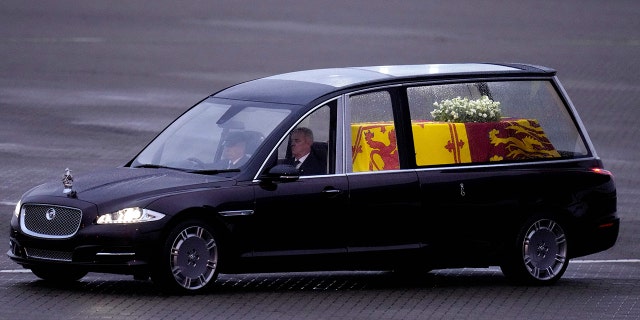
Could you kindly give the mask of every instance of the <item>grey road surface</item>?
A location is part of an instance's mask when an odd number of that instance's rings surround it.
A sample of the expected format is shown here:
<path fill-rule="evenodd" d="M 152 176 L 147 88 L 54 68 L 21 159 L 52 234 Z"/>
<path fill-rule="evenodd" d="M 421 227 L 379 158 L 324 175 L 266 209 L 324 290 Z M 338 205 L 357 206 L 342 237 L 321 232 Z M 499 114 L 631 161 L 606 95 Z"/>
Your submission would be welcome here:
<path fill-rule="evenodd" d="M 50 179 L 60 179 L 65 168 L 72 168 L 75 175 L 124 163 L 181 112 L 209 94 L 232 84 L 276 73 L 324 67 L 461 62 L 524 62 L 554 67 L 580 113 L 599 154 L 616 179 L 622 230 L 615 248 L 571 262 L 565 278 L 554 287 L 536 288 L 508 286 L 497 269 L 442 270 L 414 279 L 397 279 L 385 273 L 322 273 L 222 276 L 215 294 L 191 297 L 160 296 L 149 283 L 122 276 L 91 274 L 72 287 L 49 286 L 0 255 L 0 319 L 330 319 L 635 319 L 640 319 L 640 215 L 640 143 L 640 2 L 630 0 L 502 1 L 496 0 L 408 1 L 380 0 L 328 1 L 267 0 L 263 1 L 187 1 L 5 0 L 0 3 L 0 237 L 8 237 L 8 223 L 16 202 L 26 189 Z"/>

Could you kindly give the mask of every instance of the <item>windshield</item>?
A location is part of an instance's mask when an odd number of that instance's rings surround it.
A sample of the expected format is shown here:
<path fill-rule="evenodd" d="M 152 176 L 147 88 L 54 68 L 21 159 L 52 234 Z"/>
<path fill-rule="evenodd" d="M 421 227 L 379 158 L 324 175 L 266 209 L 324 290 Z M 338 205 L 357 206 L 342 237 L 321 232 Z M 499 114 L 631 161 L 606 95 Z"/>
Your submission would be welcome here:
<path fill-rule="evenodd" d="M 231 170 L 236 171 L 247 162 L 269 134 L 291 113 L 290 106 L 213 98 L 209 98 L 195 106 L 175 121 L 144 149 L 132 163 L 132 167 L 165 167 L 188 171 L 209 170 L 215 171 L 222 170 Z"/>

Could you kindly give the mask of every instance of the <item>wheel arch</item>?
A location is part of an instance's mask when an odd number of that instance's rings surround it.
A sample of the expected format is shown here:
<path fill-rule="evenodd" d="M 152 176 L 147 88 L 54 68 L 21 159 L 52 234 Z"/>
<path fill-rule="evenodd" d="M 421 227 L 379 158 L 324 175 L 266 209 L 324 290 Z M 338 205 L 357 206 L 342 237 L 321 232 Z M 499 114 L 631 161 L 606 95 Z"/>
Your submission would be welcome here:
<path fill-rule="evenodd" d="M 503 249 L 504 250 L 500 255 L 499 264 L 504 275 L 512 282 L 516 284 L 541 285 L 551 285 L 560 279 L 564 273 L 568 265 L 571 258 L 572 243 L 571 228 L 572 230 L 571 214 L 561 208 L 542 207 L 531 211 L 531 213 L 521 216 L 524 218 L 518 228 L 514 228 L 512 236 L 505 238 L 507 242 Z M 559 269 L 551 268 L 551 265 L 545 266 L 546 262 L 537 270 L 552 270 L 554 271 L 550 274 L 551 278 L 545 279 L 546 275 L 536 280 L 537 272 L 532 269 L 526 271 L 527 265 L 532 268 L 535 264 L 534 259 L 524 258 L 525 255 L 529 258 L 530 250 L 537 250 L 532 245 L 525 254 L 523 246 L 524 239 L 534 235 L 534 230 L 545 230 L 541 233 L 547 233 L 547 239 L 540 244 L 556 242 L 558 250 L 564 250 L 564 254 L 556 257 L 565 257 L 561 260 L 549 260 L 549 258 L 545 258 L 547 245 L 541 246 L 543 254 L 541 260 L 552 261 L 557 261 L 552 264 L 559 266 Z M 556 230 L 560 231 L 563 239 L 556 237 L 554 242 L 553 237 L 549 238 L 551 230 Z M 539 222 L 540 224 L 540 229 L 537 228 Z M 535 231 L 536 237 L 539 232 Z M 560 266 L 560 261 L 564 261 Z M 550 252 L 555 251 L 551 248 Z"/>
<path fill-rule="evenodd" d="M 190 220 L 201 221 L 209 226 L 213 229 L 218 249 L 218 268 L 221 272 L 226 273 L 233 270 L 240 262 L 241 255 L 249 251 L 249 247 L 237 240 L 233 234 L 234 224 L 230 222 L 224 221 L 215 208 L 197 207 L 186 208 L 171 216 L 164 226 L 160 233 L 158 245 L 154 248 L 155 252 L 152 256 L 159 257 L 164 244 L 167 240 L 169 235 L 175 227 L 184 222 Z M 155 265 L 159 262 L 157 260 L 152 263 Z"/>
<path fill-rule="evenodd" d="M 574 211 L 571 209 L 572 205 L 565 202 L 558 201 L 558 199 L 540 199 L 534 203 L 530 202 L 520 204 L 516 217 L 510 221 L 507 230 L 503 236 L 501 250 L 499 256 L 503 258 L 507 253 L 507 251 L 512 249 L 521 230 L 521 228 L 530 222 L 537 219 L 548 218 L 553 219 L 560 224 L 564 231 L 568 242 L 568 256 L 571 257 L 572 245 L 571 243 L 576 226 L 577 218 Z"/>

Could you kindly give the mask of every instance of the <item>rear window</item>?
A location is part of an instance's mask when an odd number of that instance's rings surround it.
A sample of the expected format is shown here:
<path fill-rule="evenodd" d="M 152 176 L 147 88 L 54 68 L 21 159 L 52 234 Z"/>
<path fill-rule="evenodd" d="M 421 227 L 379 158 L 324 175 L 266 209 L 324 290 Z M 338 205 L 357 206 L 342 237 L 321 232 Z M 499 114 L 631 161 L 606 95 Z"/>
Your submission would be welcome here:
<path fill-rule="evenodd" d="M 588 156 L 589 152 L 566 106 L 550 81 L 505 81 L 501 82 L 481 82 L 435 85 L 409 87 L 407 91 L 417 166 L 467 163 L 479 163 L 571 158 Z"/>

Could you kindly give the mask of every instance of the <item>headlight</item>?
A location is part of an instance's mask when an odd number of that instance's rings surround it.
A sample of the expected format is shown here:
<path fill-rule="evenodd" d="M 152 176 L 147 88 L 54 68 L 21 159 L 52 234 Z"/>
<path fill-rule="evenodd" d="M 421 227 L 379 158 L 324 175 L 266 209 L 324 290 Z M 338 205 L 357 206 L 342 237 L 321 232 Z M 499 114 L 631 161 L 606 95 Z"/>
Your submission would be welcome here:
<path fill-rule="evenodd" d="M 21 199 L 16 205 L 14 211 L 14 215 L 17 219 L 18 218 L 20 213 L 21 207 Z"/>
<path fill-rule="evenodd" d="M 154 211 L 137 207 L 131 208 L 126 208 L 113 213 L 106 214 L 99 216 L 97 220 L 97 224 L 125 224 L 155 221 L 163 218 L 165 215 Z"/>

